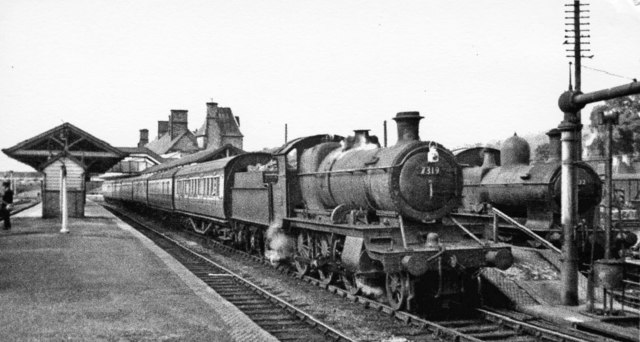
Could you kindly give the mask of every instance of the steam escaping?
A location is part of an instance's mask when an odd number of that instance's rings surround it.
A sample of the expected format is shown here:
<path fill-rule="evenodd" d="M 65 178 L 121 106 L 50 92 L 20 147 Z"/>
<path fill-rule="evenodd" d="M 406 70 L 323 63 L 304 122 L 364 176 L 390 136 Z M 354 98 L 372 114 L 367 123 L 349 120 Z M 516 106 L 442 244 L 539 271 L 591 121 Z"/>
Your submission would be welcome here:
<path fill-rule="evenodd" d="M 265 251 L 265 257 L 274 265 L 286 260 L 294 255 L 294 243 L 292 239 L 285 234 L 282 228 L 282 222 L 275 222 L 266 230 L 267 245 L 268 247 Z"/>
<path fill-rule="evenodd" d="M 356 130 L 354 136 L 350 136 L 340 141 L 341 147 L 341 154 L 335 160 L 340 159 L 345 155 L 347 151 L 358 150 L 371 150 L 380 148 L 381 146 L 377 137 L 375 136 L 371 136 L 368 134 L 368 130 Z"/>
<path fill-rule="evenodd" d="M 364 295 L 373 298 L 381 298 L 384 294 L 384 290 L 382 287 L 374 285 L 375 284 L 368 284 L 368 282 L 362 278 L 360 277 L 356 277 L 356 284 L 361 290 Z"/>

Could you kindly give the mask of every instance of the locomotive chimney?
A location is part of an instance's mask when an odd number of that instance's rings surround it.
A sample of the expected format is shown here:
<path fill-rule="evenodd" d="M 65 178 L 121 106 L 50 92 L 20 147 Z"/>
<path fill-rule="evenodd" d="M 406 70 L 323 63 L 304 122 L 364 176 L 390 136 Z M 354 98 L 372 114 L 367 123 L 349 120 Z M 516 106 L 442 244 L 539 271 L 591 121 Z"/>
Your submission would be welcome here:
<path fill-rule="evenodd" d="M 365 129 L 361 129 L 359 130 L 354 130 L 354 139 L 355 137 L 354 147 L 357 147 L 368 144 L 370 140 L 369 134 L 369 130 Z"/>
<path fill-rule="evenodd" d="M 420 113 L 415 111 L 413 112 L 399 112 L 394 119 L 397 123 L 398 139 L 397 144 L 414 141 L 420 141 L 419 132 L 419 122 L 423 117 L 418 114 Z"/>
<path fill-rule="evenodd" d="M 144 147 L 149 141 L 148 134 L 149 133 L 148 129 L 142 129 L 138 132 L 140 132 L 140 135 L 138 144 L 138 148 Z"/>
<path fill-rule="evenodd" d="M 483 161 L 482 168 L 493 168 L 497 166 L 496 163 L 495 154 L 490 150 L 485 148 L 484 150 L 483 148 Z"/>
<path fill-rule="evenodd" d="M 554 128 L 547 132 L 549 139 L 549 157 L 547 162 L 560 162 L 561 158 L 561 143 L 560 138 L 561 134 L 559 130 Z"/>

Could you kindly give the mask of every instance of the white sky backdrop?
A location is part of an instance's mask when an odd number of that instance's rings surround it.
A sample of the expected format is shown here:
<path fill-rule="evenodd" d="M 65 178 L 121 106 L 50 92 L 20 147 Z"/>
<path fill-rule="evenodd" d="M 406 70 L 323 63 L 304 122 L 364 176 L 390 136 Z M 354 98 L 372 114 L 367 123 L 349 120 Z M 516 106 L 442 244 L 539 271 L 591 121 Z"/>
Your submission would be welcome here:
<path fill-rule="evenodd" d="M 425 118 L 421 125 L 421 139 L 435 140 L 451 148 L 459 146 L 544 131 L 556 126 L 562 119 L 556 101 L 568 85 L 568 60 L 563 49 L 566 0 L 442 1 L 301 1 L 211 1 L 182 0 L 178 1 L 62 0 L 58 1 L 0 0 L 0 148 L 7 148 L 67 121 L 115 146 L 136 146 L 141 128 L 148 128 L 152 140 L 157 132 L 157 120 L 166 120 L 171 109 L 189 109 L 189 126 L 193 131 L 205 120 L 205 103 L 212 99 L 240 116 L 246 151 L 283 144 L 285 123 L 289 124 L 289 138 L 320 133 L 348 134 L 354 129 L 368 128 L 382 139 L 382 120 L 388 120 L 390 144 L 396 141 L 395 124 L 391 119 L 399 111 L 418 110 Z M 640 8 L 630 0 L 591 0 L 591 49 L 595 57 L 583 64 L 629 78 L 640 78 Z M 583 91 L 588 92 L 631 82 L 626 80 L 583 68 Z M 0 170 L 32 170 L 27 166 L 0 154 Z"/>

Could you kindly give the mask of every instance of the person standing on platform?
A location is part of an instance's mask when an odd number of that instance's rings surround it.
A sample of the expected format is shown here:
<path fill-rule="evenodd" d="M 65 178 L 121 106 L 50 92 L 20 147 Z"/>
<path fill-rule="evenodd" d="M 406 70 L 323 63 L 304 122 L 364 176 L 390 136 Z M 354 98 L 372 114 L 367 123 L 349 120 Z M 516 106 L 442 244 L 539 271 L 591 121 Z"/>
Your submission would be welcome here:
<path fill-rule="evenodd" d="M 10 214 L 10 210 L 13 203 L 13 192 L 10 188 L 10 182 L 8 181 L 3 182 L 3 187 L 4 193 L 2 197 L 2 203 L 0 209 L 0 217 L 4 222 L 4 230 L 8 230 L 11 229 Z"/>

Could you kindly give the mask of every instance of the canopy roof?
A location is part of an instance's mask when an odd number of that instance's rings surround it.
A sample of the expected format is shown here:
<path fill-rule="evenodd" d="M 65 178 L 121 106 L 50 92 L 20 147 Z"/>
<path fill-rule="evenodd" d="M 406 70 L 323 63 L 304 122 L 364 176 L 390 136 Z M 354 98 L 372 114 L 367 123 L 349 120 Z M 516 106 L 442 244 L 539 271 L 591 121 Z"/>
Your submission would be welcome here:
<path fill-rule="evenodd" d="M 70 156 L 81 163 L 87 173 L 103 173 L 129 154 L 116 148 L 69 123 L 65 123 L 43 133 L 19 143 L 12 147 L 2 150 L 5 154 L 40 171 L 51 161 L 62 156 Z"/>

